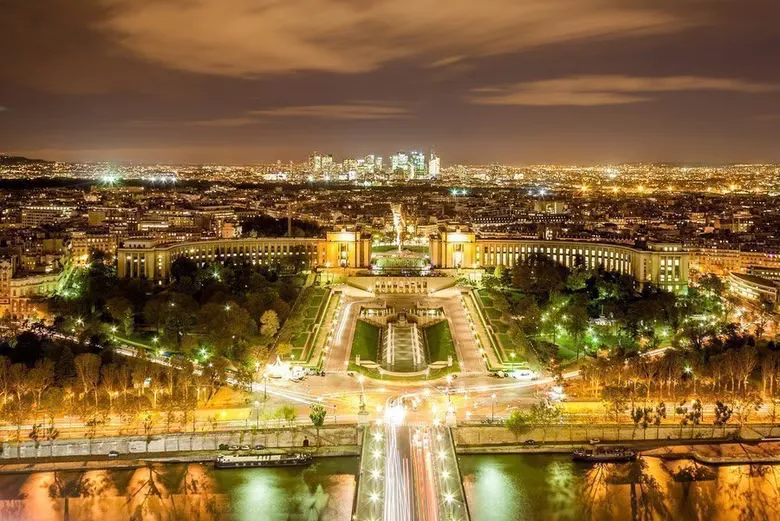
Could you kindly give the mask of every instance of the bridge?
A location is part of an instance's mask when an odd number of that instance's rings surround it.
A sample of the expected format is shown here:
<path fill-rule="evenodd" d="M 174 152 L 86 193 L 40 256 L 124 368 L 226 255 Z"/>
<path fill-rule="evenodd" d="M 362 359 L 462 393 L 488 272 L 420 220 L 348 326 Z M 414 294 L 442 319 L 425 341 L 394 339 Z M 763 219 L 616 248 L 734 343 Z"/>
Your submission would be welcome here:
<path fill-rule="evenodd" d="M 357 521 L 469 521 L 470 517 L 452 439 L 448 428 L 440 425 L 404 425 L 402 409 L 396 407 L 386 415 L 387 421 L 367 427 L 364 433 L 359 481 L 353 519 Z"/>

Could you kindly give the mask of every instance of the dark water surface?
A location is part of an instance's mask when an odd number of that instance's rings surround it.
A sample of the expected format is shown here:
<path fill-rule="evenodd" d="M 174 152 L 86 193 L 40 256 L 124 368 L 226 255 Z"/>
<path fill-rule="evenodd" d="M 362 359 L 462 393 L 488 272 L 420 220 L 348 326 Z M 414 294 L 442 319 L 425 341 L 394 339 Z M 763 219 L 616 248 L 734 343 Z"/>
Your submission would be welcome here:
<path fill-rule="evenodd" d="M 563 521 L 580 520 L 623 521 L 642 520 L 761 521 L 780 520 L 780 466 L 761 465 L 749 466 L 707 467 L 688 460 L 664 461 L 652 458 L 643 458 L 637 462 L 616 464 L 593 464 L 575 463 L 566 455 L 497 455 L 493 456 L 464 456 L 460 458 L 462 474 L 473 521 Z"/>
<path fill-rule="evenodd" d="M 499 455 L 491 456 L 464 456 L 459 459 L 473 521 L 672 520 L 731 521 L 780 520 L 780 466 L 754 466 L 706 467 L 687 460 L 665 462 L 647 457 L 636 463 L 591 465 L 575 463 L 566 455 Z M 189 464 L 162 465 L 134 470 L 73 472 L 0 475 L 0 521 L 98 520 L 103 521 L 126 520 L 239 521 L 350 520 L 359 462 L 354 458 L 324 458 L 305 468 L 214 470 L 211 465 Z"/>
<path fill-rule="evenodd" d="M 116 520 L 248 521 L 337 520 L 350 518 L 358 466 L 357 458 L 326 458 L 315 460 L 312 466 L 264 469 L 215 470 L 212 465 L 194 464 L 163 465 L 134 470 L 41 473 L 0 476 L 0 520 L 26 521 L 83 520 L 111 521 Z"/>

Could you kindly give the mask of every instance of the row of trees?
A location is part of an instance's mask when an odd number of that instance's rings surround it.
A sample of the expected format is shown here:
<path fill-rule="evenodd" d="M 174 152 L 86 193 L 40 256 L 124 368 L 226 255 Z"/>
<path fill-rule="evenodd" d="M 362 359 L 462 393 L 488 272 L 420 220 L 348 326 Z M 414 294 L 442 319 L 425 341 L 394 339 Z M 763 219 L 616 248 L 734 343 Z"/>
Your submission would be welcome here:
<path fill-rule="evenodd" d="M 92 436 L 112 416 L 119 419 L 119 433 L 149 431 L 156 425 L 156 418 L 162 418 L 166 431 L 173 429 L 186 430 L 187 423 L 194 419 L 194 412 L 198 405 L 207 403 L 227 376 L 228 360 L 218 359 L 196 374 L 191 363 L 184 359 L 172 359 L 170 365 L 162 366 L 143 359 L 135 359 L 106 363 L 95 353 L 81 353 L 72 360 L 73 375 L 58 374 L 56 365 L 47 359 L 42 359 L 31 368 L 22 363 L 13 363 L 7 358 L 0 355 L 0 393 L 5 421 L 17 427 L 17 442 L 22 425 L 30 421 L 45 420 L 46 429 L 54 430 L 57 419 L 66 416 L 78 419 L 86 428 L 88 436 Z"/>
<path fill-rule="evenodd" d="M 672 399 L 682 396 L 700 396 L 712 398 L 729 393 L 743 396 L 752 392 L 759 392 L 768 397 L 780 395 L 780 353 L 772 343 L 763 343 L 758 347 L 754 345 L 751 338 L 736 337 L 717 347 L 701 350 L 668 349 L 659 357 L 651 358 L 635 355 L 627 356 L 622 352 L 617 352 L 611 358 L 602 357 L 591 360 L 581 366 L 583 390 L 596 398 L 603 387 L 611 386 L 625 387 L 640 396 Z M 742 339 L 745 343 L 735 343 Z"/>

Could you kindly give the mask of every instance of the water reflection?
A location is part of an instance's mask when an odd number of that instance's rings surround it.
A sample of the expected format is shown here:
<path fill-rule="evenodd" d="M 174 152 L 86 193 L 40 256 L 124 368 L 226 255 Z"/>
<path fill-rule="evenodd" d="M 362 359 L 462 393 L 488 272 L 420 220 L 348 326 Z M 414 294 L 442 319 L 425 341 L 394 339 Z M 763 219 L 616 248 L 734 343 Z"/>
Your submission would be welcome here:
<path fill-rule="evenodd" d="M 674 519 L 707 521 L 764 520 L 780 520 L 779 491 L 780 466 L 735 466 L 715 468 L 703 466 L 691 461 L 663 461 L 651 458 L 644 458 L 632 463 L 591 465 L 572 462 L 568 456 L 525 455 L 521 456 L 473 456 L 461 458 L 462 471 L 473 521 L 546 520 L 558 521 L 581 520 L 623 520 L 642 521 Z"/>
<path fill-rule="evenodd" d="M 223 470 L 216 471 L 209 465 L 192 464 L 154 465 L 133 470 L 42 473 L 0 476 L 0 519 L 20 521 L 86 520 L 171 521 L 217 521 L 230 520 L 309 521 L 350 519 L 358 462 L 353 458 L 321 459 L 307 468 Z"/>

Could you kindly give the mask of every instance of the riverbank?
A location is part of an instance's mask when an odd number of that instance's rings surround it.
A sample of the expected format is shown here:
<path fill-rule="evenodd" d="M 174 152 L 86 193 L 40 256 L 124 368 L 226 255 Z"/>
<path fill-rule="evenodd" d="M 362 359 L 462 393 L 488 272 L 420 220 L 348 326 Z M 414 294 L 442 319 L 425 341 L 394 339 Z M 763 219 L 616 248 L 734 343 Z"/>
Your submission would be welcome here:
<path fill-rule="evenodd" d="M 780 441 L 752 443 L 754 442 L 713 441 L 698 443 L 685 442 L 677 440 L 664 442 L 659 440 L 646 441 L 638 440 L 619 443 L 601 444 L 597 446 L 624 446 L 636 449 L 642 456 L 668 460 L 693 460 L 705 465 L 714 466 L 733 465 L 780 464 Z M 570 454 L 577 449 L 594 447 L 592 445 L 581 443 L 555 443 L 535 446 L 521 445 L 481 446 L 458 447 L 456 451 L 457 455 L 504 455 L 516 454 L 521 455 Z"/>
<path fill-rule="evenodd" d="M 58 458 L 46 458 L 32 462 L 28 458 L 7 461 L 0 465 L 0 475 L 33 473 L 38 472 L 78 472 L 98 470 L 131 470 L 157 464 L 171 464 L 212 463 L 219 454 L 224 454 L 226 451 L 208 451 L 169 453 L 150 453 L 141 458 L 125 455 L 110 459 L 104 455 L 86 456 Z M 346 446 L 334 446 L 315 448 L 296 447 L 292 452 L 304 452 L 316 458 L 347 457 L 356 457 L 360 455 L 360 448 L 356 444 Z M 269 449 L 256 453 L 261 454 L 279 454 L 291 451 L 277 449 Z"/>
<path fill-rule="evenodd" d="M 769 464 L 780 464 L 780 442 L 761 442 L 759 443 L 730 443 L 674 446 L 669 446 L 641 452 L 643 456 L 670 460 L 691 459 L 702 464 L 714 466 L 725 465 L 746 465 Z"/>

